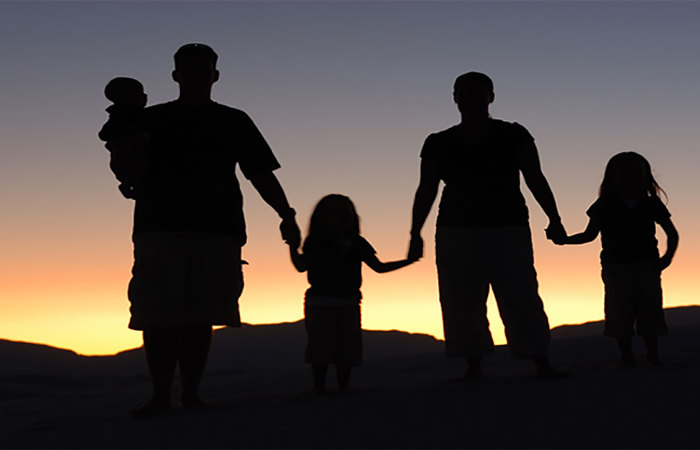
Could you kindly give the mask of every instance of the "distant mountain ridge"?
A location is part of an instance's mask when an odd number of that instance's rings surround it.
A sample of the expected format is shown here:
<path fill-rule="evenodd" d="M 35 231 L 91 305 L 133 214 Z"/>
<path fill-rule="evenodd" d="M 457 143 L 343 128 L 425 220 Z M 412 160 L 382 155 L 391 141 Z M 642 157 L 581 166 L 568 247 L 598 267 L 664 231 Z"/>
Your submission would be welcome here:
<path fill-rule="evenodd" d="M 667 323 L 670 328 L 677 328 L 689 326 L 700 326 L 700 306 L 684 306 L 680 307 L 667 308 L 664 310 Z M 590 336 L 591 335 L 598 335 L 602 334 L 603 326 L 603 320 L 576 324 L 570 324 L 558 326 L 552 329 L 552 335 L 554 339 Z"/>
<path fill-rule="evenodd" d="M 214 342 L 207 370 L 211 372 L 235 370 L 239 367 L 248 370 L 258 370 L 298 365 L 302 362 L 306 339 L 303 321 L 268 325 L 244 325 L 240 328 L 226 328 L 215 331 Z M 0 379 L 34 374 L 69 377 L 76 376 L 130 376 L 147 374 L 142 348 L 128 350 L 112 356 L 83 356 L 71 351 L 48 346 L 0 339 Z M 443 342 L 425 334 L 415 334 L 399 331 L 367 331 L 363 332 L 365 360 L 368 361 L 443 351 Z M 613 352 L 614 348 L 607 339 L 592 339 L 600 336 L 602 332 L 602 320 L 578 325 L 564 325 L 552 329 L 553 353 L 560 347 L 558 341 L 576 339 L 586 346 L 600 346 L 601 352 Z M 700 306 L 687 306 L 666 309 L 666 316 L 671 332 L 670 340 L 687 329 L 700 330 Z M 677 336 L 679 346 L 690 351 L 700 351 L 700 343 Z M 569 345 L 566 354 L 571 356 L 571 347 L 577 347 Z"/>
<path fill-rule="evenodd" d="M 298 363 L 303 360 L 306 338 L 303 321 L 265 325 L 244 325 L 240 328 L 224 328 L 215 331 L 212 349 L 207 371 L 231 370 L 237 366 L 243 366 L 248 370 L 257 370 Z M 101 356 L 83 356 L 72 351 L 39 344 L 12 341 L 0 339 L 0 378 L 31 374 L 49 374 L 59 376 L 126 376 L 141 373 L 146 374 L 146 367 L 142 348 L 123 351 L 115 355 Z M 366 360 L 379 359 L 385 357 L 412 355 L 440 351 L 442 342 L 429 335 L 395 331 L 364 331 L 363 336 Z"/>

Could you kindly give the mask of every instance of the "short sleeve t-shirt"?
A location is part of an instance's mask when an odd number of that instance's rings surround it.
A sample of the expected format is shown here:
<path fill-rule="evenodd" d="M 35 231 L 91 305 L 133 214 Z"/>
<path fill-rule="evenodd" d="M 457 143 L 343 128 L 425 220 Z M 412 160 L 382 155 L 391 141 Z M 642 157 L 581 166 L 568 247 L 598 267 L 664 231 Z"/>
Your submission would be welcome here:
<path fill-rule="evenodd" d="M 517 153 L 522 145 L 534 145 L 534 139 L 524 127 L 516 123 L 490 119 L 485 132 L 480 140 L 472 144 L 466 144 L 460 136 L 458 126 L 454 126 L 446 130 L 429 135 L 422 148 L 421 157 L 432 161 L 436 164 L 439 177 L 445 184 L 440 202 L 437 226 L 481 226 L 524 225 L 528 224 L 528 210 L 520 189 L 520 159 Z"/>
<path fill-rule="evenodd" d="M 670 213 L 658 197 L 645 196 L 635 205 L 630 206 L 621 198 L 599 198 L 587 211 L 588 216 L 595 219 L 600 223 L 602 247 L 601 262 L 630 262 L 653 261 L 658 260 L 659 254 L 656 236 L 656 223 L 670 217 Z"/>
<path fill-rule="evenodd" d="M 151 146 L 149 150 L 149 174 L 140 189 L 135 209 L 134 233 L 145 231 L 174 231 L 193 230 L 234 236 L 240 239 L 241 245 L 246 242 L 245 224 L 242 207 L 243 201 L 235 170 L 237 163 L 246 179 L 258 173 L 273 171 L 280 167 L 269 146 L 249 116 L 244 112 L 212 101 L 202 106 L 192 107 L 176 101 L 148 107 L 144 112 L 147 127 L 151 137 Z"/>
<path fill-rule="evenodd" d="M 360 236 L 342 241 L 331 240 L 309 236 L 304 243 L 302 250 L 307 263 L 307 273 L 310 286 L 306 293 L 307 298 L 316 296 L 346 298 L 359 302 L 362 297 L 360 289 L 362 281 L 361 272 L 361 263 L 376 252 L 369 242 Z"/>

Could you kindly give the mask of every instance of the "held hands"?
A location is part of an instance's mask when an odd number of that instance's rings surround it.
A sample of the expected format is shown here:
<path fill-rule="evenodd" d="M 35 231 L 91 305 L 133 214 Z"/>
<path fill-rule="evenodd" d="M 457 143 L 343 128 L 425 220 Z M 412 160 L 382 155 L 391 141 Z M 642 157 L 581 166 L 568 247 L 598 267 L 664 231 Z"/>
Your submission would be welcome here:
<path fill-rule="evenodd" d="M 293 215 L 284 218 L 281 223 L 280 226 L 281 235 L 286 244 L 295 249 L 298 249 L 301 243 L 301 234 L 299 228 Z"/>
<path fill-rule="evenodd" d="M 420 259 L 423 255 L 423 241 L 420 235 L 412 235 L 410 242 L 407 256 L 407 260 L 414 262 Z"/>
<path fill-rule="evenodd" d="M 550 222 L 549 226 L 545 230 L 546 237 L 550 240 L 557 245 L 562 245 L 566 244 L 567 234 L 561 222 Z"/>

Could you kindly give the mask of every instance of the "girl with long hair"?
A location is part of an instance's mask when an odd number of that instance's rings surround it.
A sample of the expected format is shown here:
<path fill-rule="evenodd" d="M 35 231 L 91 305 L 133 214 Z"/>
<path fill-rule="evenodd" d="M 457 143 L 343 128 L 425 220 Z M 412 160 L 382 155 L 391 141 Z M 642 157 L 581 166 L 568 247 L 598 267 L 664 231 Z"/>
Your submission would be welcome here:
<path fill-rule="evenodd" d="M 361 293 L 361 266 L 363 262 L 376 272 L 381 273 L 397 270 L 413 262 L 407 259 L 390 262 L 382 262 L 378 259 L 372 246 L 360 235 L 359 218 L 354 205 L 347 196 L 332 194 L 321 199 L 312 213 L 308 235 L 303 245 L 301 254 L 294 246 L 290 244 L 290 255 L 295 268 L 300 272 L 307 272 L 310 285 L 305 295 L 305 326 L 308 338 L 305 359 L 312 367 L 314 390 L 318 393 L 326 393 L 326 378 L 328 366 L 332 364 L 336 366 L 338 388 L 341 392 L 347 388 L 353 366 L 360 366 L 362 359 L 361 323 L 360 307 Z"/>
<path fill-rule="evenodd" d="M 605 287 L 605 323 L 604 334 L 617 339 L 623 363 L 633 366 L 636 362 L 631 343 L 631 339 L 635 332 L 642 337 L 646 345 L 648 362 L 654 365 L 659 364 L 658 337 L 667 334 L 662 301 L 660 273 L 670 265 L 678 245 L 678 233 L 670 218 L 670 213 L 658 196 L 665 193 L 653 177 L 650 164 L 642 155 L 634 152 L 625 152 L 614 155 L 608 162 L 599 192 L 599 197 L 588 210 L 589 222 L 585 231 L 554 242 L 560 244 L 581 244 L 593 241 L 600 232 L 602 243 L 602 276 Z M 655 235 L 656 224 L 660 225 L 667 237 L 666 251 L 660 256 Z"/>

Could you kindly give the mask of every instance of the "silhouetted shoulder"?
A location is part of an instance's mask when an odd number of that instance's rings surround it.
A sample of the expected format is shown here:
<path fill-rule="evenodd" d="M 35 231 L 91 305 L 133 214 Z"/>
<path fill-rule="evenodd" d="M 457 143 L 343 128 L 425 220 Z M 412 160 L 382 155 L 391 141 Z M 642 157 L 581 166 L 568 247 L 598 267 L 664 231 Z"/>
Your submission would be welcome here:
<path fill-rule="evenodd" d="M 151 115 L 161 113 L 168 110 L 173 108 L 177 102 L 174 101 L 171 101 L 163 103 L 147 106 L 144 110 L 145 113 Z"/>
<path fill-rule="evenodd" d="M 280 166 L 268 144 L 251 118 L 244 111 L 212 101 L 200 106 L 190 106 L 176 100 L 170 102 L 154 105 L 146 109 L 145 114 L 149 129 L 162 139 L 163 135 L 170 146 L 182 146 L 184 142 L 191 142 L 191 136 L 197 136 L 202 148 L 219 148 L 223 142 L 225 147 L 230 150 L 235 157 L 244 176 L 249 179 L 256 174 L 276 170 Z"/>
<path fill-rule="evenodd" d="M 376 254 L 376 250 L 373 247 L 365 238 L 361 236 L 357 236 L 357 237 L 354 243 L 363 259 L 366 257 Z"/>
<path fill-rule="evenodd" d="M 200 117 L 206 115 L 208 120 L 213 120 L 217 123 L 223 122 L 230 126 L 236 126 L 243 127 L 250 126 L 255 127 L 253 121 L 244 111 L 212 101 L 203 107 L 191 107 L 176 100 L 167 102 L 150 106 L 145 109 L 145 113 L 148 118 L 156 121 L 169 118 L 173 116 L 179 116 L 193 114 Z"/>
<path fill-rule="evenodd" d="M 458 137 L 457 130 L 457 124 L 447 129 L 430 134 L 425 140 L 420 155 L 423 158 L 431 158 L 436 157 L 438 153 L 449 147 Z"/>
<path fill-rule="evenodd" d="M 232 120 L 238 120 L 252 122 L 252 120 L 249 115 L 245 112 L 239 109 L 226 105 L 215 102 L 212 102 L 212 105 L 219 114 L 225 115 Z"/>
<path fill-rule="evenodd" d="M 534 137 L 530 133 L 524 126 L 517 122 L 509 122 L 498 119 L 491 119 L 492 132 L 494 132 L 508 136 L 515 141 L 534 141 Z"/>
<path fill-rule="evenodd" d="M 445 140 L 450 140 L 455 139 L 458 135 L 458 126 L 454 125 L 448 128 L 431 134 L 426 138 L 426 141 L 432 141 L 439 142 Z"/>
<path fill-rule="evenodd" d="M 280 164 L 275 157 L 269 145 L 250 116 L 244 111 L 225 105 L 214 102 L 216 120 L 221 124 L 222 128 L 231 130 L 230 132 L 234 134 L 236 143 L 241 149 L 239 162 L 241 171 L 246 178 L 249 179 L 259 173 L 270 172 L 279 168 Z"/>

